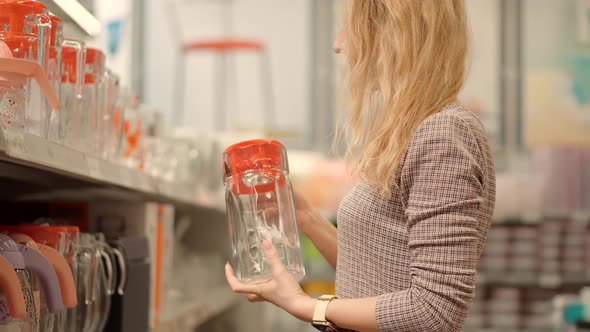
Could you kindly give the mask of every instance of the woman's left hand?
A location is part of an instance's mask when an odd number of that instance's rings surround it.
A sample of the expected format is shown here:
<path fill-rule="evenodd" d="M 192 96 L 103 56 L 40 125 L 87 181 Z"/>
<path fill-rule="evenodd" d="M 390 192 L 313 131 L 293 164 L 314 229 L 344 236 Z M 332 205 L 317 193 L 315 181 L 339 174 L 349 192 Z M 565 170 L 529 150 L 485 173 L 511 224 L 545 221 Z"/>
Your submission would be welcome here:
<path fill-rule="evenodd" d="M 268 301 L 282 308 L 297 318 L 304 321 L 311 322 L 316 301 L 304 293 L 297 281 L 292 276 L 287 270 L 282 262 L 278 253 L 270 241 L 264 239 L 262 242 L 268 262 L 272 269 L 272 279 L 266 282 L 258 284 L 248 285 L 241 283 L 235 276 L 232 267 L 226 262 L 225 271 L 227 280 L 233 292 L 245 294 L 250 302 Z"/>

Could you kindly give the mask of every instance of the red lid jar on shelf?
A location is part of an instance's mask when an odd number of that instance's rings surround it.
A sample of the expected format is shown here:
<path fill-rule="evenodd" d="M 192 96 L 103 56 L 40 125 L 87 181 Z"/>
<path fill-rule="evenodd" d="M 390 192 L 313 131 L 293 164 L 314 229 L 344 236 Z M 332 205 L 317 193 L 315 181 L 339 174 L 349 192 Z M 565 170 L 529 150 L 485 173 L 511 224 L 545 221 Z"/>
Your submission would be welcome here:
<path fill-rule="evenodd" d="M 17 59 L 23 59 L 37 62 L 46 72 L 48 66 L 49 52 L 50 48 L 51 20 L 49 16 L 47 7 L 42 3 L 35 1 L 27 1 L 23 0 L 15 1 L 0 0 L 0 40 L 11 48 L 13 57 Z M 27 84 L 27 104 L 25 118 L 25 129 L 32 134 L 48 138 L 49 122 L 52 108 L 45 92 L 37 84 Z"/>
<path fill-rule="evenodd" d="M 102 151 L 103 147 L 100 138 L 100 134 L 103 124 L 102 120 L 104 115 L 106 104 L 106 99 L 104 79 L 105 63 L 105 55 L 101 50 L 94 48 L 86 47 L 86 55 L 84 80 L 83 105 L 82 109 L 87 111 L 88 120 L 87 125 L 87 136 L 85 140 L 87 148 L 87 152 L 96 155 L 102 155 Z"/>
<path fill-rule="evenodd" d="M 60 100 L 63 106 L 59 116 L 58 130 L 56 140 L 61 143 L 72 148 L 82 151 L 87 147 L 82 138 L 86 138 L 86 126 L 88 113 L 82 109 L 84 86 L 84 74 L 86 58 L 85 44 L 81 41 L 66 39 L 62 51 Z"/>

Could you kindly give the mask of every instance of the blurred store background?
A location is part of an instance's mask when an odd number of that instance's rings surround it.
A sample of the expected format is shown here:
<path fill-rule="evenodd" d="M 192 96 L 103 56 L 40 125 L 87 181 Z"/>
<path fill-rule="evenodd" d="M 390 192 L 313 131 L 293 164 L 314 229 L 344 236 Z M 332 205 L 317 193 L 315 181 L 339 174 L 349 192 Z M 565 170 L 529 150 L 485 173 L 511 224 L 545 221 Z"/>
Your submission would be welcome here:
<path fill-rule="evenodd" d="M 220 152 L 230 143 L 256 137 L 274 137 L 287 145 L 293 183 L 335 223 L 339 200 L 354 183 L 343 160 L 331 151 L 331 141 L 339 106 L 339 59 L 330 49 L 340 21 L 337 0 L 44 0 L 50 9 L 65 20 L 64 35 L 80 39 L 106 53 L 106 66 L 119 75 L 121 86 L 126 88 L 126 125 L 123 140 L 131 150 L 115 162 L 163 182 L 160 196 L 142 192 L 129 200 L 129 195 L 105 190 L 88 196 L 90 230 L 97 230 L 96 221 L 113 217 L 144 220 L 130 233 L 148 235 L 151 259 L 159 262 L 151 280 L 150 325 L 151 331 L 314 331 L 268 304 L 252 304 L 228 293 L 222 269 L 228 250 Z M 469 74 L 460 100 L 484 121 L 493 145 L 497 170 L 497 203 L 493 227 L 479 268 L 477 296 L 464 331 L 585 331 L 590 321 L 590 243 L 590 0 L 467 0 L 472 45 Z M 308 294 L 334 293 L 334 272 L 306 238 L 301 238 L 307 274 L 302 283 Z M 61 192 L 41 201 L 81 199 L 66 185 Z M 161 209 L 147 203 L 162 200 L 171 211 L 164 219 L 152 218 Z M 134 207 L 133 212 L 123 211 L 130 205 L 111 203 L 123 199 Z M 138 122 L 138 136 L 129 134 Z M 181 200 L 167 199 L 183 192 Z M 133 182 L 128 185 L 134 193 L 138 184 Z"/>

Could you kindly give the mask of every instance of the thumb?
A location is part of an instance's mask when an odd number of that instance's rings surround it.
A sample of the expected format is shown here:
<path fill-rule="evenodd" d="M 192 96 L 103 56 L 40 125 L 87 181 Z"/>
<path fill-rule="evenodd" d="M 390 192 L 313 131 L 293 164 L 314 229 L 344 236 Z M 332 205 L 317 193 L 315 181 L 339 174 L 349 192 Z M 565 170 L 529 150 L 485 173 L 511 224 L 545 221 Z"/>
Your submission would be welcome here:
<path fill-rule="evenodd" d="M 264 239 L 266 240 L 262 240 L 262 245 L 264 249 L 267 260 L 270 265 L 274 274 L 281 271 L 285 269 L 285 268 L 280 257 L 280 256 L 275 247 L 270 240 Z"/>

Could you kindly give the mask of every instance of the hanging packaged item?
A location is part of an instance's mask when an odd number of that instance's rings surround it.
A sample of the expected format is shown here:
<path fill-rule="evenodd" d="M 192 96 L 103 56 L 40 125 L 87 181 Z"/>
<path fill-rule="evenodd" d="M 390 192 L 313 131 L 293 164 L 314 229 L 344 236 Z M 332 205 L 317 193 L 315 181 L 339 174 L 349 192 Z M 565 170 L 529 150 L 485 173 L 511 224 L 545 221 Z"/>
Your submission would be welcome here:
<path fill-rule="evenodd" d="M 249 283 L 263 282 L 271 278 L 271 269 L 265 256 L 261 241 L 265 239 L 272 241 L 288 271 L 299 281 L 305 276 L 300 246 L 292 189 L 289 177 L 289 171 L 286 150 L 280 142 L 269 140 L 253 140 L 232 145 L 226 149 L 223 156 L 226 193 L 226 204 L 232 250 L 232 264 L 238 277 L 242 282 Z"/>
<path fill-rule="evenodd" d="M 20 320 L 25 320 L 27 316 L 25 298 L 20 283 L 19 278 L 9 260 L 0 255 L 0 330 L 18 329 L 20 325 Z"/>
<path fill-rule="evenodd" d="M 37 232 L 38 226 L 25 226 L 22 228 L 17 227 L 11 227 L 15 232 L 10 232 L 10 237 L 16 242 L 22 244 L 31 249 L 38 251 L 52 266 L 57 276 L 64 306 L 70 308 L 77 306 L 76 288 L 74 278 L 67 261 L 63 254 L 56 249 L 48 245 L 36 242 L 32 237 L 18 231 L 22 230 L 29 231 L 26 233 Z M 44 296 L 40 296 L 40 301 L 38 310 L 40 314 L 39 325 L 41 332 L 60 331 L 65 331 L 65 324 L 66 312 L 52 313 L 46 305 L 47 301 Z M 33 288 L 38 289 L 38 281 L 36 277 L 32 281 Z M 39 295 L 46 295 L 44 292 Z"/>
<path fill-rule="evenodd" d="M 25 300 L 27 315 L 26 319 L 16 322 L 21 330 L 28 331 L 35 331 L 38 329 L 40 316 L 37 311 L 40 307 L 40 297 L 36 295 L 38 292 L 32 284 L 30 271 L 39 278 L 41 288 L 45 295 L 47 306 L 50 312 L 55 313 L 63 312 L 64 308 L 57 276 L 51 265 L 43 255 L 36 250 L 17 243 L 8 236 L 4 234 L 0 234 L 0 255 L 7 259 L 13 267 L 18 277 Z M 6 317 L 5 321 L 12 321 L 11 317 Z"/>
<path fill-rule="evenodd" d="M 19 243 L 26 243 L 35 242 L 35 248 L 45 257 L 46 257 L 56 271 L 62 296 L 63 304 L 67 310 L 54 315 L 51 315 L 46 305 L 41 307 L 41 331 L 69 331 L 74 329 L 69 327 L 74 326 L 67 322 L 72 320 L 70 312 L 76 308 L 78 302 L 76 285 L 74 280 L 77 274 L 77 265 L 74 259 L 73 247 L 79 231 L 77 227 L 73 226 L 52 226 L 44 224 L 22 224 L 17 226 L 8 226 L 4 225 L 0 226 L 0 231 L 8 232 L 13 239 Z M 20 238 L 29 237 L 30 241 L 21 241 L 14 237 L 18 235 Z"/>

